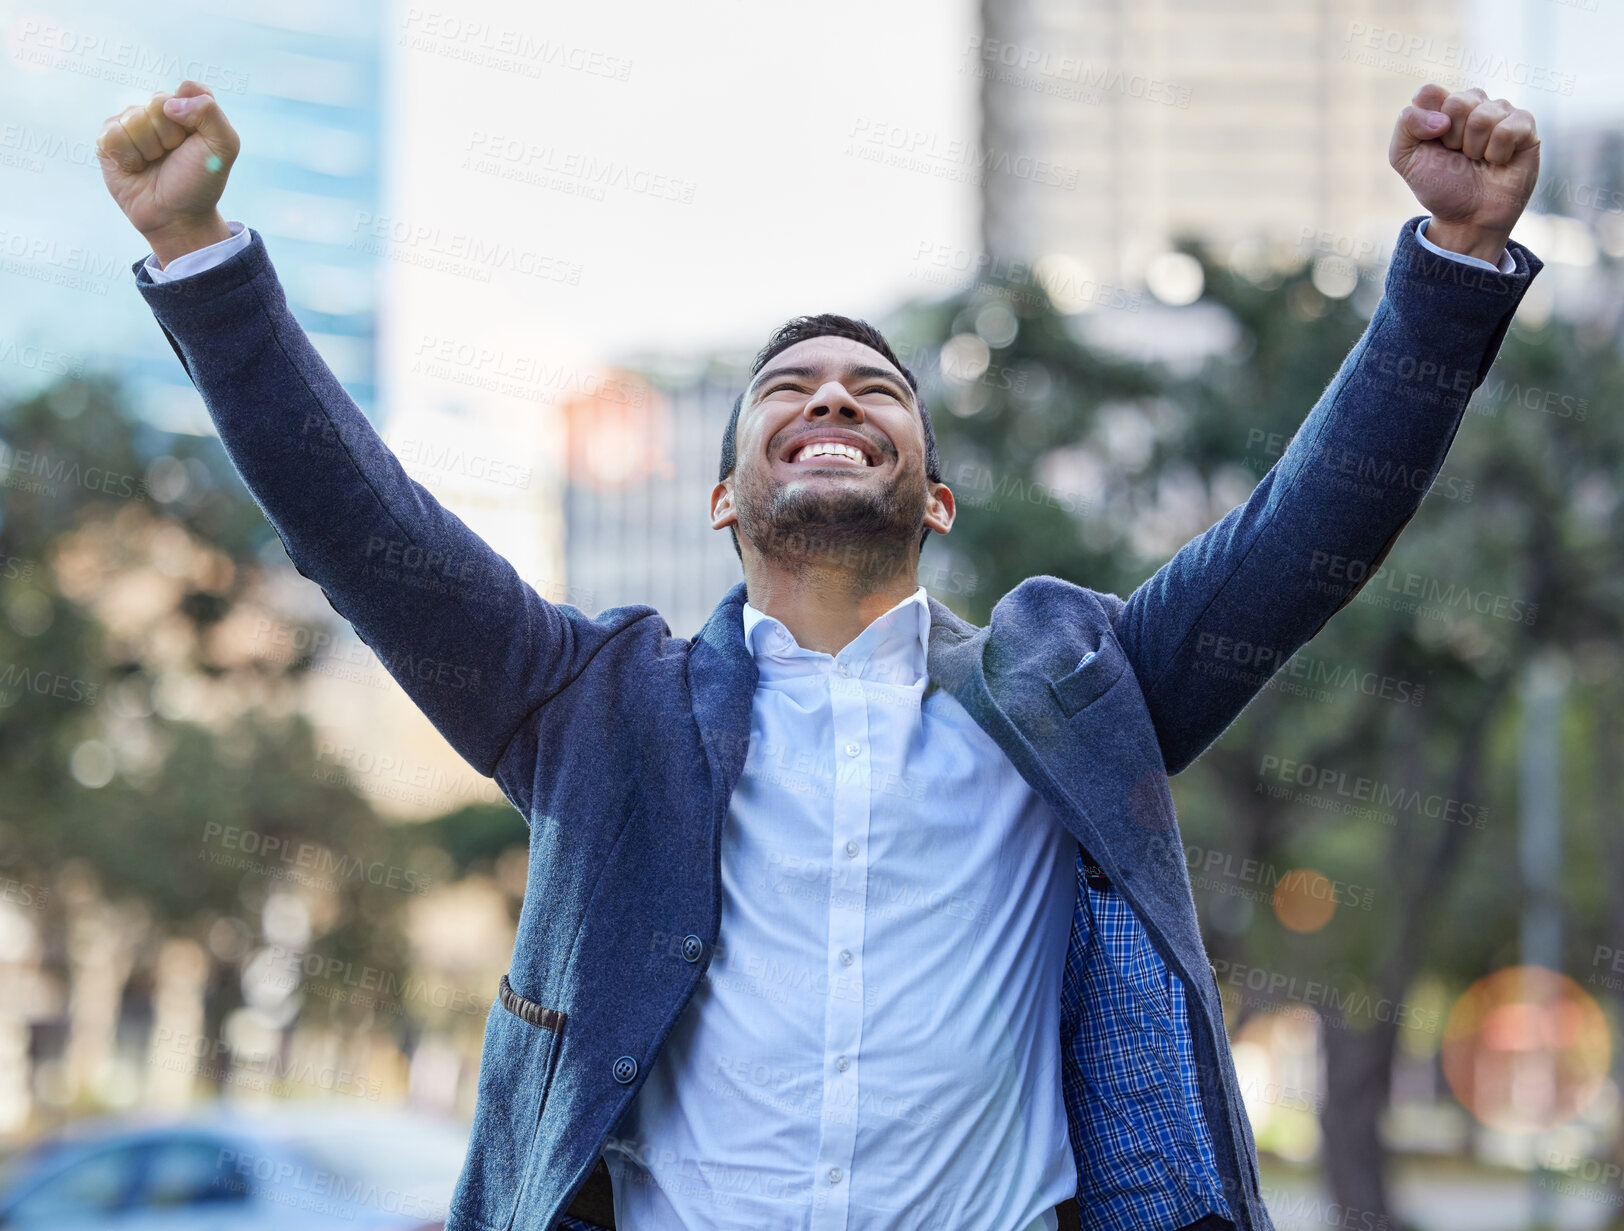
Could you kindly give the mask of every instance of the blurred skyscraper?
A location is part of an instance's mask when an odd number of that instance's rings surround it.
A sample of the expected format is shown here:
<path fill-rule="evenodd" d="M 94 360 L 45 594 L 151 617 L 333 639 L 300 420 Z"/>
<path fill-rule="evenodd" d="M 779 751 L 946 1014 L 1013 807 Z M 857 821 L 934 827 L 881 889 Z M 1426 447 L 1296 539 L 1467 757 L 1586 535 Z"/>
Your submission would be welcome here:
<path fill-rule="evenodd" d="M 663 390 L 626 382 L 624 397 L 577 402 L 569 414 L 570 470 L 566 501 L 566 563 L 571 603 L 594 611 L 627 604 L 648 604 L 659 610 L 676 636 L 695 635 L 724 593 L 743 576 L 729 534 L 711 529 L 708 522 L 709 495 L 716 481 L 722 438 L 735 398 L 747 379 L 747 373 L 708 372 L 668 382 Z"/>
<path fill-rule="evenodd" d="M 1397 112 L 1427 79 L 1454 88 L 1471 82 L 1510 93 L 1536 66 L 1507 64 L 1463 42 L 1457 5 L 1399 0 L 1263 0 L 1216 4 L 1208 0 L 981 0 L 982 34 L 967 50 L 964 72 L 979 81 L 983 112 L 983 247 L 997 257 L 1029 261 L 1051 258 L 1048 274 L 1112 287 L 1141 286 L 1148 265 L 1184 237 L 1205 240 L 1225 253 L 1241 242 L 1250 261 L 1319 254 L 1374 258 L 1390 249 L 1399 221 L 1418 211 L 1397 175 L 1385 170 L 1387 144 Z M 1079 300 L 1106 301 L 1084 288 Z"/>
<path fill-rule="evenodd" d="M 223 209 L 263 234 L 296 314 L 360 406 L 375 416 L 378 256 L 361 242 L 357 219 L 377 214 L 380 195 L 382 0 L 354 0 L 341 6 L 298 0 L 268 5 L 186 3 L 146 8 L 68 1 L 10 16 L 6 26 L 6 71 L 0 75 L 0 272 L 8 291 L 0 297 L 0 385 L 27 387 L 71 371 L 113 371 L 123 378 L 138 407 L 159 426 L 207 432 L 200 401 L 145 312 L 128 281 L 143 244 L 104 192 L 94 146 L 102 119 L 190 77 L 214 90 L 249 153 L 233 170 Z"/>

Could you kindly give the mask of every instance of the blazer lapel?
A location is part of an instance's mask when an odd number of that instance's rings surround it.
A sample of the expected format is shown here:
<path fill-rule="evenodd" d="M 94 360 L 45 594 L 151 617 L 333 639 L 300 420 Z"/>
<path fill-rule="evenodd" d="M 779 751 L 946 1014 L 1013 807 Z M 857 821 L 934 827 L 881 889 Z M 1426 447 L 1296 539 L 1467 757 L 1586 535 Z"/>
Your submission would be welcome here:
<path fill-rule="evenodd" d="M 746 585 L 740 581 L 723 598 L 692 643 L 689 658 L 689 675 L 693 707 L 715 787 L 712 804 L 720 805 L 723 814 L 746 759 L 750 729 L 750 721 L 758 670 L 743 638 L 742 609 L 747 597 Z"/>

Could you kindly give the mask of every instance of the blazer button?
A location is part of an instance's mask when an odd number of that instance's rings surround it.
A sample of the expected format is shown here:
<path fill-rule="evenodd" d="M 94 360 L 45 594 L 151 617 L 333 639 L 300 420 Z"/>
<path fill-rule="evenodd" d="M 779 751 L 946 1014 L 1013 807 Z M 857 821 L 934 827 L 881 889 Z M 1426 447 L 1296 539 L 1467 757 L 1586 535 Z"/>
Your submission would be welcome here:
<path fill-rule="evenodd" d="M 621 1084 L 629 1084 L 635 1079 L 637 1071 L 637 1062 L 635 1058 L 629 1055 L 623 1055 L 614 1061 L 612 1071 L 615 1080 Z"/>
<path fill-rule="evenodd" d="M 698 962 L 703 953 L 703 943 L 700 937 L 691 934 L 686 936 L 683 942 L 682 952 L 685 959 L 692 964 Z"/>

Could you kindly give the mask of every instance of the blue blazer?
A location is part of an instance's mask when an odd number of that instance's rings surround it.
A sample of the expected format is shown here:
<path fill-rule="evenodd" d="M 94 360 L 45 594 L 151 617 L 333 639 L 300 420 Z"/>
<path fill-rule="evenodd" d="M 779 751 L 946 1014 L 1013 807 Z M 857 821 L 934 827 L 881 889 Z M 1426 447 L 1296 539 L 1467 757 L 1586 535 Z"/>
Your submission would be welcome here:
<path fill-rule="evenodd" d="M 497 783 L 530 824 L 528 879 L 510 970 L 488 1015 L 470 1148 L 448 1221 L 450 1231 L 552 1228 L 582 1187 L 710 962 L 720 920 L 719 845 L 731 795 L 746 756 L 756 672 L 741 633 L 742 584 L 726 595 L 697 637 L 675 638 L 652 607 L 618 607 L 595 616 L 550 603 L 408 475 L 326 367 L 289 311 L 260 235 L 219 267 L 174 283 L 154 284 L 135 266 L 140 290 L 203 397 L 229 454 L 301 573 L 314 581 L 459 753 Z M 934 686 L 950 689 L 1126 898 L 1160 957 L 1185 986 L 1202 1103 L 1224 1189 L 1240 1228 L 1270 1228 L 1215 979 L 1204 951 L 1169 785 L 1234 719 L 1272 674 L 1223 671 L 1230 642 L 1269 649 L 1278 667 L 1350 600 L 1418 508 L 1540 262 L 1513 241 L 1514 273 L 1501 275 L 1427 252 L 1404 224 L 1376 312 L 1292 441 L 1246 502 L 1189 543 L 1126 600 L 1046 575 L 1026 580 L 997 603 L 988 628 L 970 625 L 933 600 L 927 668 Z"/>

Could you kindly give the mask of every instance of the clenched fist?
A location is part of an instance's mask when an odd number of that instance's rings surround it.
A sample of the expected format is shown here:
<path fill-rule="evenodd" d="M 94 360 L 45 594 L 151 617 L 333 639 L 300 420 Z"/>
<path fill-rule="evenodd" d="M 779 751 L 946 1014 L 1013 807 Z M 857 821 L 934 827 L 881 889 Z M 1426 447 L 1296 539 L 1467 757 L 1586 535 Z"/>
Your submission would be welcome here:
<path fill-rule="evenodd" d="M 216 207 L 241 143 L 208 87 L 187 79 L 173 94 L 158 92 L 145 104 L 132 106 L 107 120 L 95 146 L 109 192 L 136 229 L 147 239 L 161 266 L 178 256 L 229 237 L 230 231 Z"/>
<path fill-rule="evenodd" d="M 1478 88 L 1450 94 L 1437 84 L 1423 84 L 1400 114 L 1390 143 L 1389 160 L 1433 218 L 1426 237 L 1440 247 L 1497 262 L 1534 189 L 1539 169 L 1539 141 L 1533 116 L 1502 99 L 1491 100 Z"/>

